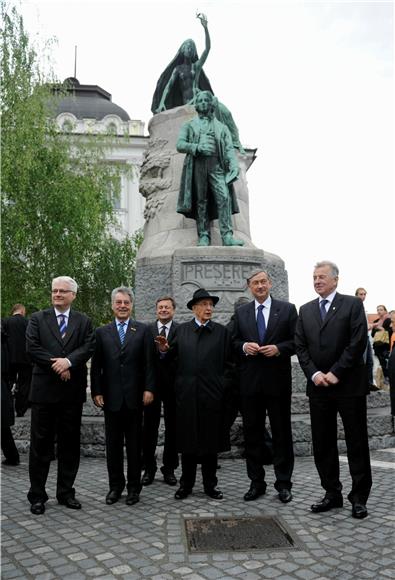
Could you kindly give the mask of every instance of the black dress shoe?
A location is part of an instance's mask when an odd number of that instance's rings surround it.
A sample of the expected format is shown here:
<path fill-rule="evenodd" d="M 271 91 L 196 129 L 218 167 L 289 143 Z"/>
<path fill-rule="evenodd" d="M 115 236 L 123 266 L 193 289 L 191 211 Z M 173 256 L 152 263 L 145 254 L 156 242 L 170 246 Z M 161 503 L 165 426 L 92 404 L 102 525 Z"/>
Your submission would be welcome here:
<path fill-rule="evenodd" d="M 319 513 L 328 511 L 334 508 L 338 508 L 343 507 L 343 500 L 342 495 L 338 497 L 331 498 L 329 497 L 325 497 L 320 501 L 316 503 L 311 506 L 311 511 L 315 513 Z"/>
<path fill-rule="evenodd" d="M 249 490 L 245 493 L 244 498 L 245 501 L 253 501 L 257 499 L 261 496 L 265 494 L 266 490 L 266 487 L 258 487 L 254 485 L 251 485 Z"/>
<path fill-rule="evenodd" d="M 177 478 L 175 477 L 174 470 L 168 469 L 164 469 L 162 466 L 161 471 L 163 475 L 163 479 L 166 484 L 173 486 L 177 484 Z"/>
<path fill-rule="evenodd" d="M 45 504 L 42 502 L 36 502 L 32 504 L 31 505 L 30 510 L 32 514 L 37 515 L 39 515 L 44 514 L 45 510 Z"/>
<path fill-rule="evenodd" d="M 180 500 L 187 498 L 191 493 L 193 491 L 189 489 L 184 487 L 180 487 L 176 492 L 174 498 Z"/>
<path fill-rule="evenodd" d="M 105 501 L 107 505 L 111 505 L 117 502 L 121 496 L 121 495 L 122 494 L 115 490 L 110 490 L 106 496 Z"/>
<path fill-rule="evenodd" d="M 139 502 L 140 496 L 139 498 L 139 493 L 135 492 L 129 492 L 126 498 L 126 504 L 129 505 L 133 505 Z"/>
<path fill-rule="evenodd" d="M 283 503 L 287 503 L 291 501 L 293 497 L 291 491 L 288 489 L 281 489 L 278 494 L 278 496 L 281 502 Z"/>
<path fill-rule="evenodd" d="M 223 499 L 223 494 L 220 490 L 213 488 L 209 489 L 205 489 L 205 494 L 214 499 L 219 500 Z"/>
<path fill-rule="evenodd" d="M 352 507 L 352 517 L 359 519 L 363 519 L 363 518 L 367 517 L 368 513 L 366 506 L 363 504 L 358 503 L 354 503 Z"/>
<path fill-rule="evenodd" d="M 82 507 L 80 502 L 74 498 L 70 497 L 63 500 L 58 500 L 58 503 L 70 509 L 78 510 Z"/>
<path fill-rule="evenodd" d="M 153 483 L 155 477 L 156 469 L 154 470 L 145 470 L 145 471 L 141 479 L 141 484 L 145 486 L 152 484 L 152 481 Z"/>

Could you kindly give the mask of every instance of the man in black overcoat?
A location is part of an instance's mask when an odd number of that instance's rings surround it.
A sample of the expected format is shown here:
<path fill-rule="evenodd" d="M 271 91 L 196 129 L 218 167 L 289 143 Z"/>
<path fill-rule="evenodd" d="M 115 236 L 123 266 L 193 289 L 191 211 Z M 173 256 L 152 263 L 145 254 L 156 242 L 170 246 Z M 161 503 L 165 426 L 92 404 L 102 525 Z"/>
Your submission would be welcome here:
<path fill-rule="evenodd" d="M 12 384 L 15 384 L 15 411 L 17 416 L 20 417 L 24 415 L 29 405 L 28 400 L 30 388 L 32 371 L 32 366 L 26 352 L 26 331 L 28 323 L 26 316 L 26 310 L 23 304 L 17 303 L 12 307 L 11 316 L 4 320 L 5 327 L 8 338 L 10 365 L 10 379 Z"/>
<path fill-rule="evenodd" d="M 175 494 L 175 499 L 183 499 L 190 495 L 195 484 L 197 465 L 201 463 L 204 491 L 212 499 L 222 499 L 223 494 L 216 486 L 217 453 L 230 448 L 226 432 L 225 401 L 225 371 L 232 359 L 231 336 L 227 328 L 211 320 L 214 307 L 220 298 L 210 295 L 205 289 L 198 289 L 186 306 L 193 311 L 194 317 L 191 321 L 179 325 L 167 356 L 177 356 L 177 367 L 175 388 L 176 393 L 177 416 L 176 421 L 178 450 L 181 454 L 182 474 L 179 488 Z M 159 336 L 156 340 L 164 352 L 170 348 L 167 339 Z"/>
<path fill-rule="evenodd" d="M 368 392 L 368 375 L 364 357 L 367 340 L 367 322 L 362 301 L 358 298 L 337 293 L 339 270 L 333 262 L 323 261 L 316 264 L 313 277 L 314 289 L 320 297 L 301 306 L 295 336 L 295 345 L 300 364 L 307 378 L 307 393 L 309 397 L 314 460 L 325 494 L 324 498 L 311 506 L 313 513 L 324 512 L 343 505 L 342 486 L 340 479 L 337 439 L 337 417 L 338 412 L 343 422 L 349 468 L 352 480 L 352 488 L 347 497 L 352 505 L 352 516 L 359 519 L 368 515 L 366 506 L 372 483 L 367 428 L 366 396 Z"/>
<path fill-rule="evenodd" d="M 155 452 L 157 444 L 161 413 L 162 401 L 163 408 L 165 432 L 164 437 L 163 463 L 161 470 L 165 483 L 172 486 L 178 484 L 174 471 L 178 468 L 179 462 L 176 441 L 176 404 L 174 384 L 176 367 L 174 359 L 159 351 L 158 345 L 155 345 L 156 386 L 157 390 L 153 403 L 144 407 L 143 416 L 143 462 L 145 470 L 141 481 L 143 485 L 149 485 L 153 482 L 157 468 Z M 164 296 L 156 299 L 156 308 L 157 320 L 149 325 L 154 341 L 159 334 L 166 337 L 169 342 L 173 339 L 177 325 L 173 320 L 176 306 L 174 299 L 170 296 Z"/>
<path fill-rule="evenodd" d="M 53 307 L 33 314 L 30 319 L 26 333 L 27 352 L 33 363 L 32 381 L 30 394 L 31 410 L 31 435 L 29 461 L 30 489 L 28 493 L 32 514 L 43 514 L 48 497 L 45 488 L 56 437 L 57 445 L 58 468 L 56 496 L 59 503 L 71 509 L 81 509 L 81 504 L 75 497 L 75 490 L 73 486 L 78 470 L 80 458 L 80 429 L 83 403 L 86 399 L 87 375 L 86 363 L 93 354 L 95 341 L 91 320 L 85 315 L 70 308 L 77 295 L 77 284 L 72 278 L 65 276 L 52 279 L 52 303 Z"/>
<path fill-rule="evenodd" d="M 154 343 L 148 326 L 131 318 L 134 296 L 132 290 L 126 287 L 117 287 L 112 292 L 112 309 L 115 317 L 114 321 L 96 330 L 96 348 L 91 367 L 91 393 L 95 404 L 104 409 L 106 441 L 106 456 L 109 481 L 109 491 L 106 497 L 107 506 L 118 501 L 126 485 L 127 490 L 126 505 L 132 505 L 138 502 L 141 489 L 141 439 L 143 406 L 153 402 L 155 388 Z M 124 473 L 124 444 L 126 449 L 127 463 L 127 480 Z"/>
<path fill-rule="evenodd" d="M 15 422 L 14 407 L 11 389 L 11 383 L 9 373 L 10 366 L 8 341 L 8 337 L 2 320 L 1 325 L 1 447 L 4 457 L 2 464 L 11 466 L 15 466 L 19 465 L 20 461 L 19 453 L 14 440 L 11 428 Z"/>
<path fill-rule="evenodd" d="M 272 284 L 269 274 L 263 270 L 252 274 L 246 282 L 255 300 L 235 310 L 233 338 L 240 363 L 240 399 L 245 441 L 245 453 L 248 477 L 251 481 L 249 490 L 244 495 L 245 502 L 255 500 L 266 492 L 265 471 L 264 467 L 265 459 L 265 419 L 268 414 L 272 431 L 273 465 L 276 479 L 274 485 L 280 500 L 284 503 L 291 501 L 292 476 L 294 463 L 294 457 L 291 424 L 291 392 L 292 388 L 291 367 L 291 357 L 294 353 L 294 332 L 298 312 L 293 304 L 273 298 L 270 294 Z"/>

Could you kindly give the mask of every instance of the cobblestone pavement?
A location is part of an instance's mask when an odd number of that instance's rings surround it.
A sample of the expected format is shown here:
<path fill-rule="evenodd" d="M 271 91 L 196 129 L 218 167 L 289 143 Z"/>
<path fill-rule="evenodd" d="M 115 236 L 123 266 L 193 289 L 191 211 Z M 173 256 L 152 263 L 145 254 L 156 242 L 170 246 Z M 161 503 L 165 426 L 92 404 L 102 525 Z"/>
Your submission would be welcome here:
<path fill-rule="evenodd" d="M 294 477 L 293 502 L 281 505 L 273 487 L 273 470 L 268 468 L 268 489 L 266 495 L 253 502 L 244 502 L 242 496 L 249 486 L 243 460 L 222 459 L 218 485 L 224 493 L 223 501 L 213 501 L 203 494 L 200 475 L 192 495 L 182 502 L 174 499 L 174 489 L 161 482 L 160 471 L 152 485 L 143 489 L 140 502 L 133 506 L 125 506 L 125 494 L 117 504 L 108 507 L 103 500 L 107 491 L 105 459 L 83 458 L 76 483 L 77 495 L 83 506 L 81 511 L 70 510 L 57 504 L 54 497 L 56 465 L 52 464 L 47 487 L 50 498 L 45 514 L 40 516 L 31 515 L 26 497 L 28 482 L 27 456 L 22 454 L 22 463 L 16 467 L 2 467 L 2 579 L 20 578 L 76 580 L 92 578 L 111 579 L 194 580 L 274 578 L 280 580 L 301 579 L 305 580 L 334 578 L 338 580 L 395 578 L 394 522 L 394 501 L 395 449 L 372 451 L 372 459 L 374 484 L 368 505 L 369 517 L 363 520 L 353 520 L 349 503 L 345 501 L 345 507 L 322 514 L 312 514 L 309 508 L 312 502 L 323 497 L 312 457 L 296 458 Z M 189 553 L 184 531 L 184 518 L 255 516 L 277 516 L 297 542 L 297 547 L 244 552 Z M 342 457 L 341 470 L 345 496 L 350 487 L 347 459 Z"/>

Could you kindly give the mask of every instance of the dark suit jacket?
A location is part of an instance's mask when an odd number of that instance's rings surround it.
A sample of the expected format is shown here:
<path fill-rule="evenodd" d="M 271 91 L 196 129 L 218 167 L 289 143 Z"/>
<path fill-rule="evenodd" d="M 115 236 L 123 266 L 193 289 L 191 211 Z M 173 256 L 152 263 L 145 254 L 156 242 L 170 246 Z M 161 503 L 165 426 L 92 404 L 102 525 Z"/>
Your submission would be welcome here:
<path fill-rule="evenodd" d="M 165 394 L 166 390 L 170 389 L 174 391 L 174 386 L 176 370 L 177 366 L 174 357 L 165 355 L 161 356 L 154 342 L 155 354 L 155 366 L 157 381 L 157 387 L 161 397 Z M 173 321 L 172 322 L 167 338 L 170 343 L 174 338 L 175 334 L 175 330 L 179 324 Z M 148 325 L 154 340 L 158 335 L 158 330 L 157 323 L 156 321 Z"/>
<path fill-rule="evenodd" d="M 104 408 L 112 412 L 119 411 L 124 401 L 129 409 L 140 409 L 142 405 L 143 391 L 155 392 L 155 353 L 152 335 L 147 325 L 130 319 L 126 332 L 123 345 L 121 345 L 117 328 L 115 321 L 96 330 L 96 349 L 92 359 L 91 372 L 91 396 L 103 395 L 104 401 Z"/>
<path fill-rule="evenodd" d="M 235 312 L 234 319 L 233 338 L 237 356 L 239 356 L 240 366 L 241 395 L 246 395 L 261 392 L 270 395 L 281 395 L 291 392 L 292 381 L 291 376 L 291 364 L 290 359 L 294 352 L 294 334 L 297 317 L 297 311 L 293 304 L 272 298 L 269 318 L 265 338 L 263 345 L 275 344 L 281 355 L 273 357 L 266 357 L 262 355 L 252 356 L 246 356 L 242 347 L 245 342 L 259 342 L 255 313 L 255 300 L 240 307 Z"/>
<path fill-rule="evenodd" d="M 86 363 L 93 354 L 95 341 L 93 328 L 90 319 L 84 314 L 71 310 L 68 322 L 66 337 L 62 339 L 54 310 L 52 308 L 32 314 L 26 332 L 26 350 L 33 364 L 33 370 L 30 397 L 31 402 L 36 403 L 81 402 L 86 401 L 87 373 Z M 68 358 L 72 365 L 70 369 L 71 378 L 67 381 L 62 381 L 57 373 L 51 369 L 52 362 L 50 359 L 56 357 Z"/>
<path fill-rule="evenodd" d="M 5 319 L 4 324 L 5 330 L 8 336 L 8 343 L 10 362 L 12 364 L 30 364 L 30 362 L 26 352 L 26 331 L 28 324 L 28 320 L 20 314 L 15 314 Z"/>
<path fill-rule="evenodd" d="M 358 298 L 337 293 L 323 322 L 321 320 L 319 309 L 319 298 L 303 305 L 300 309 L 295 338 L 295 345 L 300 364 L 307 378 L 307 395 L 312 396 L 343 396 L 366 395 L 368 388 L 367 372 L 363 357 L 367 341 L 367 323 L 362 301 Z M 315 386 L 311 379 L 312 375 L 318 371 L 327 372 L 331 371 L 340 381 L 338 385 L 326 388 Z"/>

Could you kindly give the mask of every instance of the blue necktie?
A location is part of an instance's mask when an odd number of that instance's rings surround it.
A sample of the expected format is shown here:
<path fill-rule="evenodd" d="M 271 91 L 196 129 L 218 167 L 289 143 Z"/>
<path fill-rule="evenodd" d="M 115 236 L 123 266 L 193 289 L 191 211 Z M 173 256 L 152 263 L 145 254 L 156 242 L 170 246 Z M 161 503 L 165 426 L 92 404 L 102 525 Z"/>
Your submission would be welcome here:
<path fill-rule="evenodd" d="M 263 311 L 264 305 L 262 305 L 262 304 L 258 306 L 257 317 L 257 325 L 259 340 L 260 343 L 263 343 L 265 336 L 266 330 L 266 326 L 265 319 L 263 315 Z"/>
<path fill-rule="evenodd" d="M 118 330 L 121 344 L 123 344 L 125 337 L 125 328 L 124 330 L 125 323 L 121 322 L 118 326 Z"/>
<path fill-rule="evenodd" d="M 320 313 L 322 321 L 324 320 L 327 314 L 326 308 L 325 307 L 326 305 L 329 301 L 325 299 L 320 302 Z"/>
<path fill-rule="evenodd" d="M 67 328 L 67 322 L 66 318 L 63 314 L 59 314 L 61 315 L 58 315 L 58 319 L 59 329 L 62 339 L 65 337 Z"/>

